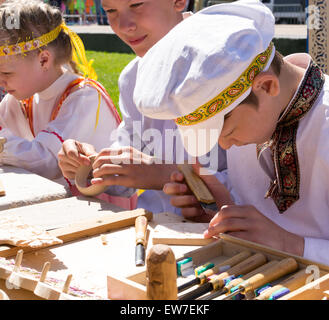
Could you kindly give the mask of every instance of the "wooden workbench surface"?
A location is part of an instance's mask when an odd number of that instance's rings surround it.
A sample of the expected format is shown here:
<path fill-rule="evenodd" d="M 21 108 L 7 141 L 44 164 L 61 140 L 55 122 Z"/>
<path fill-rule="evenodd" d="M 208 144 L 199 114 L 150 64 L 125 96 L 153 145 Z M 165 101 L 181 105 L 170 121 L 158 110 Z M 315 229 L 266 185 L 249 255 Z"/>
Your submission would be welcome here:
<path fill-rule="evenodd" d="M 34 269 L 40 272 L 45 262 L 49 261 L 51 266 L 47 276 L 51 277 L 64 281 L 70 272 L 73 276 L 71 286 L 76 286 L 81 289 L 93 292 L 95 296 L 103 299 L 107 299 L 107 273 L 118 274 L 122 276 L 142 271 L 146 267 L 136 267 L 134 259 L 135 257 L 135 231 L 134 226 L 106 233 L 105 232 L 107 245 L 104 245 L 100 235 L 74 241 L 53 247 L 41 249 L 37 251 L 24 254 L 22 263 L 22 267 Z M 148 240 L 146 256 L 152 245 L 152 233 L 156 225 L 163 223 L 181 222 L 186 220 L 179 216 L 171 213 L 160 213 L 153 216 L 153 220 L 149 223 L 148 230 Z M 0 280 L 0 288 L 6 292 L 10 299 L 41 299 L 26 290 L 16 289 L 8 289 L 4 280 Z M 198 248 L 198 246 L 172 246 L 175 255 L 179 256 L 188 251 Z"/>
<path fill-rule="evenodd" d="M 124 275 L 142 271 L 144 267 L 135 267 L 135 228 L 129 227 L 106 233 L 106 246 L 99 235 L 76 240 L 52 247 L 40 249 L 33 252 L 25 252 L 23 256 L 22 267 L 41 272 L 44 263 L 49 261 L 51 266 L 47 276 L 64 282 L 70 272 L 73 276 L 71 285 L 94 293 L 96 297 L 107 299 L 107 276 L 109 272 Z M 24 223 L 37 226 L 46 230 L 58 228 L 89 219 L 93 219 L 112 212 L 117 213 L 125 210 L 95 198 L 83 197 L 72 197 L 69 191 L 62 185 L 22 169 L 4 165 L 0 170 L 0 179 L 6 191 L 6 195 L 0 198 L 0 217 L 18 215 Z M 152 244 L 152 233 L 157 224 L 183 222 L 184 218 L 171 213 L 155 214 L 148 227 L 148 242 L 146 256 Z M 14 288 L 0 278 L 0 289 L 5 291 L 10 299 L 41 299 L 28 290 Z M 172 246 L 174 253 L 178 256 L 199 246 Z M 2 255 L 7 261 L 14 261 L 15 256 Z M 0 250 L 8 250 L 8 246 L 2 245 Z"/>

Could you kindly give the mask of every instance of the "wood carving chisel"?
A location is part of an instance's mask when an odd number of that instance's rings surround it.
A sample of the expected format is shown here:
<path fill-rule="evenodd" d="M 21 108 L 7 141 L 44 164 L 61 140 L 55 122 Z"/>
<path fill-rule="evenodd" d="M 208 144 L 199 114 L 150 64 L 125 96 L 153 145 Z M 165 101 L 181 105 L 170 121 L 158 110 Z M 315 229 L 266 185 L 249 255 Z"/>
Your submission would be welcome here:
<path fill-rule="evenodd" d="M 254 291 L 258 288 L 264 285 L 281 277 L 297 270 L 298 269 L 298 265 L 295 259 L 291 258 L 287 258 L 282 260 L 277 264 L 272 267 L 267 269 L 261 273 L 259 273 L 253 276 L 239 285 L 237 290 L 226 296 L 220 300 L 228 300 L 232 298 L 240 293 L 250 296 L 254 295 Z"/>
<path fill-rule="evenodd" d="M 260 266 L 265 264 L 267 259 L 264 254 L 260 253 L 256 253 L 245 260 L 239 263 L 228 270 L 217 275 L 210 276 L 210 280 L 206 283 L 200 286 L 196 289 L 192 291 L 187 293 L 180 298 L 180 300 L 192 300 L 197 298 L 201 296 L 214 290 L 218 290 L 222 288 L 230 281 L 235 278 L 251 271 Z"/>
<path fill-rule="evenodd" d="M 203 181 L 193 170 L 192 166 L 189 164 L 178 164 L 177 166 L 179 170 L 184 176 L 186 182 L 189 187 L 199 202 L 202 208 L 211 210 L 217 212 L 219 211 L 216 202 L 214 198 L 207 187 Z"/>
<path fill-rule="evenodd" d="M 310 274 L 306 272 L 306 269 L 302 269 L 288 278 L 284 280 L 279 284 L 273 286 L 261 292 L 261 294 L 254 299 L 258 300 L 276 300 L 289 293 L 303 286 L 307 283 L 308 278 Z"/>
<path fill-rule="evenodd" d="M 135 262 L 136 266 L 144 266 L 145 264 L 145 248 L 146 240 L 147 222 L 148 222 L 146 217 L 144 216 L 140 216 L 136 218 L 135 223 L 136 240 L 135 257 Z"/>
<path fill-rule="evenodd" d="M 249 251 L 244 251 L 221 263 L 216 265 L 212 268 L 202 273 L 195 278 L 179 286 L 178 287 L 178 292 L 181 292 L 195 285 L 198 285 L 203 284 L 207 282 L 210 276 L 214 274 L 219 274 L 226 271 L 247 258 L 251 256 L 251 252 Z"/>
<path fill-rule="evenodd" d="M 232 289 L 240 284 L 244 281 L 247 280 L 251 277 L 258 273 L 260 273 L 278 263 L 278 261 L 277 260 L 273 260 L 261 266 L 242 276 L 234 279 L 227 284 L 226 284 L 222 290 L 215 291 L 208 295 L 199 299 L 200 300 L 210 300 L 220 296 L 224 294 L 229 293 Z"/>

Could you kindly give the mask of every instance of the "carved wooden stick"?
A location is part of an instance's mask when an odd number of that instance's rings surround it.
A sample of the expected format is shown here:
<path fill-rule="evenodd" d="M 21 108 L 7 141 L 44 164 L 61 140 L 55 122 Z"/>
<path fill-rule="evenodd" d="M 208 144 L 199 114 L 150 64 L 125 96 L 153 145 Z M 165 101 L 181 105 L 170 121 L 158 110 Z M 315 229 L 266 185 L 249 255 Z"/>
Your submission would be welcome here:
<path fill-rule="evenodd" d="M 176 260 L 174 255 L 172 251 L 169 246 L 161 244 L 157 244 L 151 248 L 146 260 L 147 268 L 146 274 L 147 280 L 147 295 L 148 299 L 155 300 L 177 300 L 177 281 Z"/>

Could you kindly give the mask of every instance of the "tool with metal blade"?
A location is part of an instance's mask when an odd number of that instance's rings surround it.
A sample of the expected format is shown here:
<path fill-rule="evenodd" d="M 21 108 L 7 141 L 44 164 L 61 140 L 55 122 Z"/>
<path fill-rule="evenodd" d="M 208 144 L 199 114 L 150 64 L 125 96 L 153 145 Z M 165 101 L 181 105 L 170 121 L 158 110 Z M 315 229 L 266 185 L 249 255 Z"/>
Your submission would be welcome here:
<path fill-rule="evenodd" d="M 240 277 L 234 279 L 227 284 L 226 284 L 222 290 L 218 290 L 213 292 L 208 295 L 201 298 L 198 300 L 210 300 L 218 297 L 222 295 L 230 292 L 232 288 L 236 287 L 244 281 L 248 279 L 256 274 L 260 273 L 278 263 L 278 261 L 277 260 L 273 260 L 263 265 Z"/>
<path fill-rule="evenodd" d="M 179 286 L 178 287 L 178 292 L 181 292 L 195 285 L 203 284 L 209 281 L 209 277 L 215 274 L 218 274 L 226 271 L 231 268 L 235 265 L 241 262 L 247 258 L 251 255 L 251 251 L 243 251 L 238 254 L 228 259 L 221 263 L 216 265 L 212 268 L 202 273 L 195 278 Z"/>
<path fill-rule="evenodd" d="M 146 240 L 147 222 L 147 218 L 144 216 L 140 216 L 136 218 L 135 223 L 136 240 L 135 257 L 135 262 L 136 266 L 144 266 L 145 264 L 145 248 Z"/>
<path fill-rule="evenodd" d="M 228 300 L 232 298 L 240 293 L 244 294 L 250 298 L 254 295 L 254 291 L 258 288 L 264 285 L 281 277 L 297 270 L 298 265 L 295 259 L 291 258 L 285 258 L 278 263 L 262 272 L 255 275 L 243 282 L 239 285 L 237 290 L 234 291 L 230 294 L 219 300 Z"/>
<path fill-rule="evenodd" d="M 215 200 L 212 195 L 203 181 L 193 170 L 192 166 L 189 164 L 178 164 L 177 166 L 179 170 L 184 176 L 186 182 L 189 187 L 199 202 L 202 208 L 210 210 L 217 212 L 219 211 Z"/>
<path fill-rule="evenodd" d="M 309 274 L 306 269 L 301 269 L 301 270 L 296 273 L 295 273 L 288 278 L 282 281 L 278 284 L 271 287 L 265 290 L 257 297 L 256 296 L 256 300 L 276 300 L 289 293 L 307 284 L 307 281 L 309 277 Z"/>
<path fill-rule="evenodd" d="M 190 300 L 195 299 L 207 293 L 215 290 L 215 291 L 219 290 L 225 286 L 227 282 L 239 276 L 249 272 L 258 267 L 266 263 L 266 258 L 264 254 L 260 253 L 256 253 L 243 261 L 237 264 L 231 268 L 226 271 L 216 275 L 211 276 L 209 282 L 206 283 L 200 286 L 196 289 L 187 293 L 179 298 L 181 300 Z"/>

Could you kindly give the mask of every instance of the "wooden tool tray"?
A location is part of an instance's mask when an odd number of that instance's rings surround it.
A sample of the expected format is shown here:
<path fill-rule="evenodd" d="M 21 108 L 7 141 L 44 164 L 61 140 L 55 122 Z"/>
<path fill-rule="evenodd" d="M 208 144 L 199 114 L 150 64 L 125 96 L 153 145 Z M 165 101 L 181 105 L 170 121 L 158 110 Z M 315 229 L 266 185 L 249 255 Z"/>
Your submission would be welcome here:
<path fill-rule="evenodd" d="M 329 266 L 321 264 L 279 251 L 268 247 L 227 235 L 221 234 L 220 239 L 217 241 L 195 250 L 186 253 L 178 258 L 176 255 L 176 262 L 188 257 L 192 258 L 194 267 L 202 265 L 210 261 L 215 264 L 220 263 L 245 250 L 249 250 L 253 253 L 263 253 L 266 257 L 268 261 L 275 260 L 281 260 L 288 257 L 292 257 L 297 261 L 299 270 L 306 267 L 310 273 L 310 277 L 306 284 L 298 289 L 280 298 L 282 300 L 321 300 L 328 296 L 325 291 L 329 290 Z M 110 299 L 142 300 L 147 299 L 146 288 L 146 267 L 141 272 L 124 276 L 116 274 L 112 274 L 108 273 L 107 279 L 108 297 Z M 192 279 L 177 277 L 177 284 L 178 286 Z M 285 280 L 290 275 L 280 278 L 280 280 Z M 195 286 L 187 290 L 195 289 Z M 181 294 L 177 295 L 179 299 Z"/>

